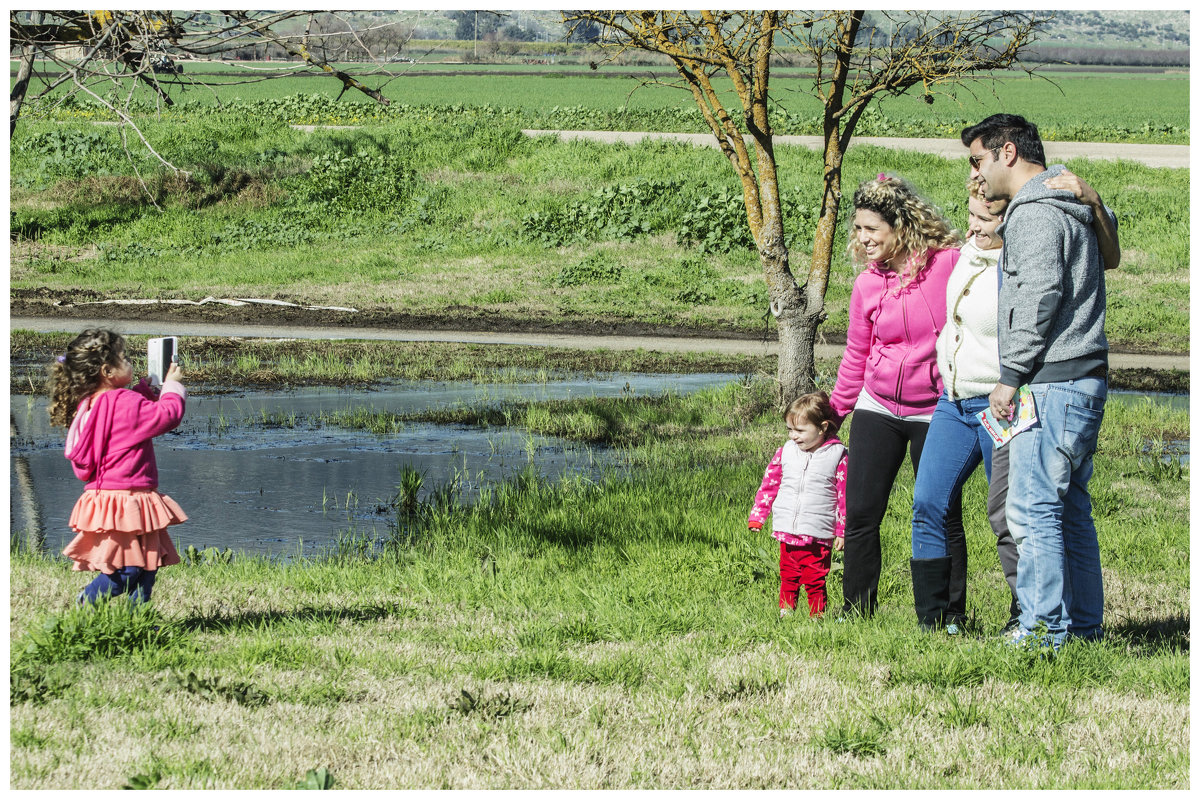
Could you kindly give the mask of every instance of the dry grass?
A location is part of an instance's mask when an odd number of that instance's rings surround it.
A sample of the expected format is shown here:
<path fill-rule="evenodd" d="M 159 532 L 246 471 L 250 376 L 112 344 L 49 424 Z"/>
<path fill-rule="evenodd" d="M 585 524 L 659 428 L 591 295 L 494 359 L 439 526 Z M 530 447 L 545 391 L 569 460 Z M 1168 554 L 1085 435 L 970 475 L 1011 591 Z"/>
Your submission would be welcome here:
<path fill-rule="evenodd" d="M 521 652 L 516 635 L 530 616 L 487 608 L 468 610 L 390 587 L 321 596 L 279 584 L 261 584 L 235 602 L 239 580 L 177 566 L 164 573 L 156 603 L 171 617 L 229 622 L 196 633 L 196 647 L 215 666 L 241 658 L 242 668 L 185 665 L 204 677 L 248 681 L 274 700 L 259 708 L 189 694 L 173 682 L 170 669 L 115 662 L 81 664 L 72 696 L 12 708 L 12 788 L 118 788 L 135 775 L 159 774 L 158 788 L 283 788 L 324 765 L 343 788 L 438 788 L 477 789 L 953 787 L 1043 788 L 1101 784 L 1119 777 L 1118 784 L 1179 788 L 1188 785 L 1186 750 L 1190 729 L 1188 704 L 1090 687 L 1062 690 L 989 679 L 979 686 L 948 688 L 895 682 L 886 657 L 848 664 L 833 650 L 807 652 L 788 637 L 728 651 L 701 633 L 666 637 L 650 647 L 635 642 L 601 642 L 579 646 L 569 657 L 592 664 L 635 653 L 647 663 L 645 681 L 636 688 L 549 678 L 479 678 L 480 666 Z M 11 585 L 13 635 L 19 637 L 39 617 L 29 609 L 60 609 L 81 577 L 47 565 L 14 564 Z M 399 601 L 396 613 L 371 620 L 322 624 L 318 636 L 287 620 L 299 605 L 349 609 Z M 837 723 L 868 730 L 875 715 L 881 752 L 863 755 L 831 752 L 823 737 Z M 278 619 L 283 628 L 264 637 L 249 619 Z M 955 708 L 976 708 L 975 718 L 955 719 Z M 313 654 L 301 663 L 288 663 L 298 648 Z M 464 689 L 476 705 L 462 707 Z"/>

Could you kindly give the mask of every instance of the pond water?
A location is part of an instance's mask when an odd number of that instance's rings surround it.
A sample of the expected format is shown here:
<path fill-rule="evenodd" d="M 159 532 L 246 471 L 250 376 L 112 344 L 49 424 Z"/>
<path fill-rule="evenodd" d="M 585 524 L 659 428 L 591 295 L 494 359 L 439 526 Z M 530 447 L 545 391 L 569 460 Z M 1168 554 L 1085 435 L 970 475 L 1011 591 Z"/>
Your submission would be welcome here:
<path fill-rule="evenodd" d="M 217 548 L 281 557 L 309 555 L 327 548 L 345 531 L 380 539 L 387 534 L 401 468 L 409 466 L 424 476 L 421 498 L 458 479 L 463 497 L 470 500 L 481 489 L 506 480 L 533 464 L 540 475 L 553 479 L 563 475 L 598 477 L 603 469 L 621 466 L 615 453 L 514 429 L 415 424 L 385 435 L 325 426 L 268 427 L 248 422 L 277 414 L 317 415 L 355 409 L 401 413 L 518 399 L 532 401 L 577 397 L 685 393 L 739 379 L 733 374 L 675 375 L 618 374 L 605 379 L 515 384 L 412 382 L 375 390 L 312 389 L 300 391 L 190 397 L 183 424 L 155 442 L 161 489 L 180 503 L 191 519 L 170 531 L 178 547 Z M 63 431 L 49 427 L 45 397 L 12 396 L 10 450 L 11 536 L 55 554 L 72 538 L 66 522 L 82 487 L 62 453 Z M 1145 394 L 1112 392 L 1114 402 L 1137 402 Z M 1154 400 L 1186 407 L 1186 396 L 1160 396 Z M 1187 442 L 1171 448 L 1186 464 Z"/>
<path fill-rule="evenodd" d="M 515 475 L 532 463 L 541 475 L 553 479 L 565 474 L 598 477 L 604 467 L 618 466 L 613 452 L 511 429 L 419 424 L 385 435 L 327 427 L 266 427 L 246 421 L 281 414 L 317 415 L 354 409 L 399 413 L 520 399 L 532 401 L 576 397 L 685 393 L 738 379 L 737 374 L 649 375 L 619 374 L 604 379 L 517 384 L 414 382 L 368 391 L 330 389 L 190 397 L 181 427 L 154 441 L 161 490 L 178 501 L 190 518 L 170 531 L 180 551 L 190 545 L 285 557 L 313 554 L 327 548 L 345 531 L 380 538 L 387 533 L 401 467 L 411 467 L 424 476 L 421 498 L 458 478 L 465 498 Z M 11 537 L 57 554 L 73 538 L 66 521 L 82 487 L 62 453 L 63 430 L 49 427 L 45 397 L 12 396 L 10 450 Z"/>

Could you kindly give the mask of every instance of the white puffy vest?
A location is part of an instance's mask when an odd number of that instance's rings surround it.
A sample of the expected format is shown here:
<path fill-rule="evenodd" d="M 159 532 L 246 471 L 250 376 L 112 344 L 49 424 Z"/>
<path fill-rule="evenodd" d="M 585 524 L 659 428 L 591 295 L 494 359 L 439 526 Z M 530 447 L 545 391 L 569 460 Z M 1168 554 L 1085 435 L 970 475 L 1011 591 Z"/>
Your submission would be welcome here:
<path fill-rule="evenodd" d="M 774 531 L 827 539 L 833 539 L 836 503 L 836 473 L 838 465 L 847 448 L 839 442 L 829 442 L 811 453 L 800 449 L 790 438 L 782 447 L 782 475 L 779 490 L 772 507 L 772 524 Z"/>

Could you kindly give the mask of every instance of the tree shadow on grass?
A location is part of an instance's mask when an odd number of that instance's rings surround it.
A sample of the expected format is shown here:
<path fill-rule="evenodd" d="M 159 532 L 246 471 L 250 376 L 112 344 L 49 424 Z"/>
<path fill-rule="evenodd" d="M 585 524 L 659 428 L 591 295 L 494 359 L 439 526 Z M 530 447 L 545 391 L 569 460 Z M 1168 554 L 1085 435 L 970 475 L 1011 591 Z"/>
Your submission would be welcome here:
<path fill-rule="evenodd" d="M 1134 646 L 1156 650 L 1166 648 L 1177 648 L 1182 652 L 1190 652 L 1190 615 L 1174 615 L 1165 618 L 1129 621 L 1114 625 L 1106 626 L 1106 635 L 1115 639 L 1127 640 Z"/>
<path fill-rule="evenodd" d="M 288 610 L 244 612 L 218 612 L 210 614 L 194 614 L 179 620 L 178 626 L 195 632 L 224 631 L 268 627 L 278 624 L 294 624 L 298 622 L 326 623 L 331 622 L 355 624 L 380 620 L 385 618 L 411 616 L 411 611 L 397 603 L 381 603 L 367 606 L 329 607 L 323 608 L 307 605 Z"/>

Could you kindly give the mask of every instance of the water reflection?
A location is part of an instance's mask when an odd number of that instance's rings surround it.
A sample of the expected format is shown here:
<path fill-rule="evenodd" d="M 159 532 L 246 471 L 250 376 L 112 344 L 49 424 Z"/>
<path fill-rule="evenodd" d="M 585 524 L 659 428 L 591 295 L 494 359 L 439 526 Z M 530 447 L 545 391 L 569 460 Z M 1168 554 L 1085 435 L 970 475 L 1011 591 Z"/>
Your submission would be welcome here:
<path fill-rule="evenodd" d="M 357 409 L 397 413 L 515 399 L 540 400 L 574 397 L 659 394 L 667 390 L 684 393 L 738 379 L 735 374 L 679 376 L 617 375 L 607 379 L 528 384 L 483 385 L 466 383 L 413 382 L 374 391 L 324 389 L 225 396 L 192 396 L 181 428 L 155 440 L 161 490 L 179 502 L 191 519 L 170 531 L 178 547 L 217 547 L 270 555 L 309 554 L 327 546 L 344 530 L 379 536 L 386 534 L 402 466 L 424 474 L 423 498 L 438 487 L 458 480 L 468 500 L 482 488 L 503 481 L 533 463 L 539 474 L 552 479 L 565 474 L 598 477 L 602 468 L 616 464 L 612 453 L 511 429 L 481 429 L 456 426 L 412 425 L 385 435 L 314 426 L 264 427 L 260 421 L 294 413 L 303 416 Z M 49 427 L 45 398 L 13 396 L 11 400 L 10 445 L 11 537 L 31 547 L 58 553 L 72 537 L 66 523 L 81 488 L 62 452 L 63 431 Z"/>

